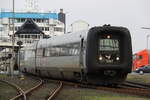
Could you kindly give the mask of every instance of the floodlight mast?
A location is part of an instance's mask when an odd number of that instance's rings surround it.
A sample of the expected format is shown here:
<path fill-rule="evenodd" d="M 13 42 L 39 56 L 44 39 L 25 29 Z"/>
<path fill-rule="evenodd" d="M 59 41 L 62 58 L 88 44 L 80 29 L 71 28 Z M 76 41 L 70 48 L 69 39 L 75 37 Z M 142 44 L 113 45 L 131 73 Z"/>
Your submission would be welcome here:
<path fill-rule="evenodd" d="M 13 71 L 14 68 L 15 58 L 15 46 L 14 48 L 15 40 L 14 34 L 15 32 L 14 31 L 15 27 L 14 26 L 15 12 L 15 0 L 13 0 L 13 7 L 12 20 L 13 29 L 12 38 L 12 56 L 10 68 L 10 75 L 13 76 L 14 69 Z"/>
<path fill-rule="evenodd" d="M 150 34 L 147 34 L 146 37 L 147 44 L 146 49 L 148 49 L 148 40 L 150 36 Z M 148 27 L 141 27 L 141 29 L 143 29 L 150 30 L 150 28 Z"/>

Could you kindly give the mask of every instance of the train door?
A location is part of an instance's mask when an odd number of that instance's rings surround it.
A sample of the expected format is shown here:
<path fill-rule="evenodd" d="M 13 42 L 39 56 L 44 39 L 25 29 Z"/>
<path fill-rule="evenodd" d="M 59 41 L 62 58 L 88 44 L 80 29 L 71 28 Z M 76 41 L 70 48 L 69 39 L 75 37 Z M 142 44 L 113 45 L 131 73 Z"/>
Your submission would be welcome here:
<path fill-rule="evenodd" d="M 80 63 L 79 64 L 81 69 L 80 76 L 80 82 L 84 82 L 82 83 L 87 82 L 85 70 L 85 49 L 84 38 L 82 38 L 80 44 L 80 54 L 79 58 L 80 56 L 79 61 Z"/>
<path fill-rule="evenodd" d="M 84 46 L 83 42 L 84 44 L 84 38 L 82 38 L 80 44 L 80 53 L 79 60 L 79 64 L 82 69 L 83 65 L 83 55 L 84 51 L 83 44 Z"/>

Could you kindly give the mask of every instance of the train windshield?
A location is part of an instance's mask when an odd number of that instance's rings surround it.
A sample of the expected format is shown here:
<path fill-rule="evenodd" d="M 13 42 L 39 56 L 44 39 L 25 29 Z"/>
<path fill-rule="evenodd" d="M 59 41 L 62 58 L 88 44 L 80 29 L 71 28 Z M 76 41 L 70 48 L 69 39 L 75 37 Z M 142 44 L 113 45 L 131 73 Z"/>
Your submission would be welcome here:
<path fill-rule="evenodd" d="M 116 39 L 100 39 L 99 43 L 100 41 L 99 45 L 100 43 L 99 50 L 102 51 L 119 51 L 119 41 Z"/>
<path fill-rule="evenodd" d="M 119 47 L 120 43 L 119 45 L 119 40 L 116 36 L 115 38 L 108 36 L 104 36 L 106 37 L 101 37 L 99 40 L 99 48 L 98 49 L 99 53 L 98 51 L 99 57 L 98 58 L 100 63 L 107 64 L 112 63 L 110 64 L 115 63 L 119 63 L 120 61 L 120 45 Z"/>

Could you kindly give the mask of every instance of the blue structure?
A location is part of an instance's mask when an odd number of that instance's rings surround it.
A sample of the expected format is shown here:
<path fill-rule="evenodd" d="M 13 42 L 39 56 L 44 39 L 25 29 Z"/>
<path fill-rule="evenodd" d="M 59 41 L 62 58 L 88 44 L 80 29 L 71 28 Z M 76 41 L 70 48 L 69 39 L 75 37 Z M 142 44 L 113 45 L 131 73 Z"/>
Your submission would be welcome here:
<path fill-rule="evenodd" d="M 56 13 L 27 13 L 23 12 L 19 13 L 20 12 L 15 12 L 14 14 L 15 16 L 14 17 L 17 18 L 28 18 L 41 19 L 58 19 L 58 14 Z M 0 18 L 13 18 L 13 14 L 13 12 L 0 12 Z"/>

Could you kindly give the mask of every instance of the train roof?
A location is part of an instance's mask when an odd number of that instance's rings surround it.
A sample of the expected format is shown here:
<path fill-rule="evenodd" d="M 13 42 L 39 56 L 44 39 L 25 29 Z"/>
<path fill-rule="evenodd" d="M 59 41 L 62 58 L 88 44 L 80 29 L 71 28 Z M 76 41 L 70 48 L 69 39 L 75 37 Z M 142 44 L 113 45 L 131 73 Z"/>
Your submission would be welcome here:
<path fill-rule="evenodd" d="M 51 38 L 47 39 L 43 39 L 38 42 L 38 48 L 42 47 L 53 46 L 60 45 L 68 43 L 73 43 L 81 41 L 81 38 L 85 38 L 83 39 L 86 40 L 86 35 L 87 37 L 88 30 L 84 30 L 82 31 L 73 33 L 69 33 L 59 36 L 55 36 Z"/>
<path fill-rule="evenodd" d="M 54 36 L 48 39 L 42 39 L 32 44 L 27 46 L 27 47 L 24 48 L 29 49 L 33 49 L 31 48 L 35 49 L 36 47 L 41 48 L 43 48 L 53 46 L 61 45 L 65 44 L 72 43 L 80 42 L 82 37 L 83 39 L 84 37 L 84 41 L 88 40 L 87 39 L 88 31 L 91 30 L 98 30 L 102 28 L 102 30 L 105 29 L 112 29 L 124 31 L 126 36 L 130 37 L 130 35 L 128 29 L 123 27 L 119 27 L 111 26 L 112 27 L 108 26 L 101 26 L 103 27 L 99 26 L 101 27 L 94 27 L 90 29 L 85 30 L 73 33 L 67 33 L 60 36 Z M 38 42 L 38 46 L 37 44 Z"/>
<path fill-rule="evenodd" d="M 72 43 L 78 42 L 82 39 L 80 38 L 84 38 L 85 41 L 86 39 L 86 35 L 87 37 L 88 30 L 83 30 L 83 31 L 72 33 L 67 33 L 60 36 L 54 36 L 48 39 L 42 39 L 38 41 L 34 41 L 34 43 L 32 43 L 28 45 L 27 45 L 23 48 L 22 49 L 22 50 L 27 49 L 36 49 L 36 45 L 38 48 L 44 48 L 50 46 L 63 45 L 61 44 Z M 37 44 L 38 42 L 38 46 Z"/>

